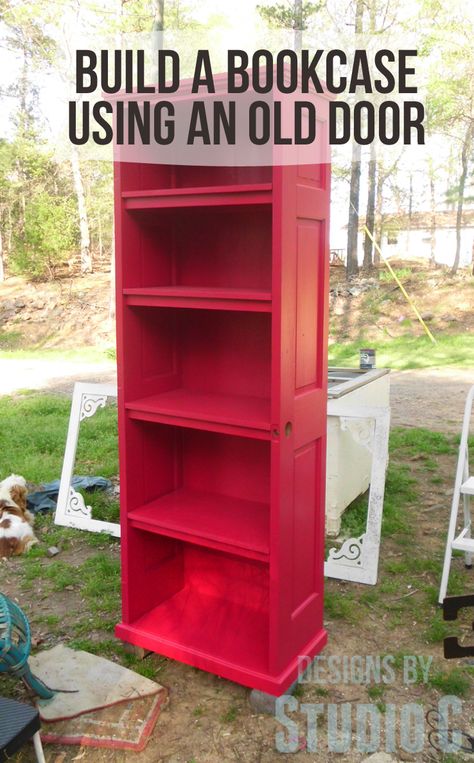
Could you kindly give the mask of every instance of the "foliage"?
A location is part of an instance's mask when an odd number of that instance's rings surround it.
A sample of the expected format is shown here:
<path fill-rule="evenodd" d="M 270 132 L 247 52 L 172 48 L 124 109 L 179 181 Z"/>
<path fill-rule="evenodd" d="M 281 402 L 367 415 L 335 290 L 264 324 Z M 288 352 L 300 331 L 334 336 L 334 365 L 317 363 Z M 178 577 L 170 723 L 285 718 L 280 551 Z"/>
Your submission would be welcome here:
<path fill-rule="evenodd" d="M 25 210 L 25 214 L 23 234 L 15 236 L 15 251 L 11 258 L 12 270 L 34 278 L 54 275 L 55 268 L 61 261 L 69 256 L 77 240 L 77 232 L 74 225 L 74 202 L 69 198 L 54 195 L 45 190 L 39 190 L 30 198 Z"/>
<path fill-rule="evenodd" d="M 278 3 L 270 5 L 257 5 L 257 9 L 262 18 L 273 28 L 299 29 L 303 30 L 307 29 L 309 18 L 322 8 L 323 2 L 302 2 L 301 15 L 297 11 L 295 3 L 291 0 L 287 0 L 287 3 Z"/>
<path fill-rule="evenodd" d="M 431 130 L 436 131 L 448 136 L 456 151 L 459 164 L 457 180 L 448 190 L 447 201 L 456 202 L 457 210 L 456 235 L 457 240 L 452 273 L 457 271 L 460 259 L 462 216 L 463 207 L 468 198 L 467 189 L 467 180 L 472 167 L 474 148 L 474 58 L 472 44 L 472 39 L 474 32 L 474 21 L 471 8 L 460 0 L 453 0 L 448 7 L 439 0 L 423 0 L 422 5 L 423 11 L 430 20 L 434 18 L 436 22 L 428 25 L 427 30 L 422 37 L 422 45 L 425 52 L 436 52 L 435 61 L 431 68 L 428 86 L 428 117 Z"/>

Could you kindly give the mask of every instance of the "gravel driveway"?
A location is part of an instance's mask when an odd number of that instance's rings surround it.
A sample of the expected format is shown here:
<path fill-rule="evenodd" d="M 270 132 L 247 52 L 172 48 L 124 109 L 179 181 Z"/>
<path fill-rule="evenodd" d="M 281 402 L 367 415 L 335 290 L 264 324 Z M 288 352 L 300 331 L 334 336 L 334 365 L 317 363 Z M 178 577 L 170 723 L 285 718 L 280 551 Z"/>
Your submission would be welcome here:
<path fill-rule="evenodd" d="M 0 359 L 0 395 L 8 395 L 20 390 L 44 390 L 71 394 L 75 381 L 84 381 L 110 383 L 116 382 L 116 364 L 113 360 L 93 363 L 83 363 L 76 361 L 25 359 Z"/>
<path fill-rule="evenodd" d="M 391 391 L 392 425 L 423 427 L 433 430 L 460 434 L 466 396 L 470 386 L 474 385 L 474 369 L 457 369 L 443 368 L 441 369 L 420 369 L 409 371 L 392 371 L 391 376 Z"/>

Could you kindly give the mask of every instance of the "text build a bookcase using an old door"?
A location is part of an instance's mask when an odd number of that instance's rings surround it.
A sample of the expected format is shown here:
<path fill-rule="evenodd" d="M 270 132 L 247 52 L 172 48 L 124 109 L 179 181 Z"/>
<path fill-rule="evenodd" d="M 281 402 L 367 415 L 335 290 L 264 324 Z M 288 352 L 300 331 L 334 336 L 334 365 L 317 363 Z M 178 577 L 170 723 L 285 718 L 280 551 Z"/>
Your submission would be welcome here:
<path fill-rule="evenodd" d="M 282 694 L 298 676 L 298 655 L 316 656 L 326 642 L 323 620 L 324 506 L 326 421 L 329 168 L 327 164 L 246 168 L 174 166 L 116 163 L 115 176 L 123 617 L 115 632 L 123 640 L 274 695 Z"/>

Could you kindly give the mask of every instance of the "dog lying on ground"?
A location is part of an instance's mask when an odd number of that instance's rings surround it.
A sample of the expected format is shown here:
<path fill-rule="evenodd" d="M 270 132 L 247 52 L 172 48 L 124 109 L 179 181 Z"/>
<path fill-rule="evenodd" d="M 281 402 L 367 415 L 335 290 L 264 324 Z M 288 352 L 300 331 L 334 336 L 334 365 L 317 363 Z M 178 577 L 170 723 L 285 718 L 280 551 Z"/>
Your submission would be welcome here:
<path fill-rule="evenodd" d="M 27 492 L 25 479 L 18 475 L 11 475 L 0 483 L 0 558 L 19 555 L 28 550 L 38 541 L 34 534 L 32 527 L 34 522 L 34 517 L 27 509 Z"/>

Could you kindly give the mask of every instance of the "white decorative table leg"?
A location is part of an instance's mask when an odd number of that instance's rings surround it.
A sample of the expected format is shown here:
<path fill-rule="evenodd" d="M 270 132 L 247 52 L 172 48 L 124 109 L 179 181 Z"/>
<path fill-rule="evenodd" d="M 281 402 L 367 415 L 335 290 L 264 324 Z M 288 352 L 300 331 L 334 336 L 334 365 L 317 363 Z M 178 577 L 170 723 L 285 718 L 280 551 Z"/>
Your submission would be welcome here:
<path fill-rule="evenodd" d="M 377 582 L 386 470 L 388 461 L 388 448 L 390 413 L 388 408 L 365 407 L 355 408 L 345 405 L 342 401 L 334 400 L 328 403 L 328 416 L 340 416 L 344 427 L 352 431 L 359 441 L 373 452 L 366 529 L 359 537 L 346 539 L 341 547 L 330 549 L 329 554 L 324 566 L 325 576 L 373 585 Z"/>

